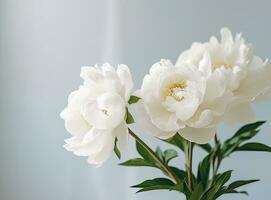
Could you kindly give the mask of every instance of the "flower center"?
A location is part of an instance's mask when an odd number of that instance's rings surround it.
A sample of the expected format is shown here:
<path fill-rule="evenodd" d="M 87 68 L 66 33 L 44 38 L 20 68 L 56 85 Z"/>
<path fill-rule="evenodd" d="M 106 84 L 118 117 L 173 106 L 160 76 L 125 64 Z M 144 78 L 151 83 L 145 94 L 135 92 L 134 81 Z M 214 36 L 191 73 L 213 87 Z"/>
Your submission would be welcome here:
<path fill-rule="evenodd" d="M 108 111 L 105 109 L 100 110 L 106 115 L 108 115 Z"/>
<path fill-rule="evenodd" d="M 170 96 L 176 100 L 177 101 L 182 101 L 184 98 L 184 96 L 180 95 L 180 91 L 184 91 L 184 90 L 187 86 L 187 84 L 185 80 L 181 80 L 181 81 L 174 83 L 172 83 L 166 86 L 164 90 L 163 97 L 164 95 L 164 100 L 166 100 L 166 98 Z"/>

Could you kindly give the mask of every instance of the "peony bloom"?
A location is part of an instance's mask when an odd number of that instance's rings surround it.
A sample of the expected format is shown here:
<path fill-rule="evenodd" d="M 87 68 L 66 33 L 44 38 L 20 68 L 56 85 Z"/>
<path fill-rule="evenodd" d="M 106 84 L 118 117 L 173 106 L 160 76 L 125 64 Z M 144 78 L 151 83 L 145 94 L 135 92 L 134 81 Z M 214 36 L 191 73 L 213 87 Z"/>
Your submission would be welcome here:
<path fill-rule="evenodd" d="M 105 64 L 100 68 L 96 67 L 82 67 L 81 73 L 80 77 L 84 79 L 84 84 L 79 87 L 79 89 L 71 93 L 68 99 L 68 106 L 62 111 L 61 116 L 65 122 L 65 127 L 72 137 L 66 140 L 66 144 L 64 146 L 68 151 L 72 151 L 75 155 L 82 156 L 88 156 L 88 162 L 91 164 L 99 165 L 109 158 L 114 148 L 115 140 L 117 138 L 117 144 L 120 149 L 123 149 L 127 145 L 128 131 L 125 119 L 127 102 L 128 102 L 133 84 L 129 68 L 125 65 L 119 65 L 117 71 L 110 64 Z"/>
<path fill-rule="evenodd" d="M 208 61 L 211 66 L 211 73 L 219 73 L 226 77 L 225 78 L 227 89 L 231 92 L 233 96 L 226 113 L 220 121 L 224 120 L 230 123 L 240 122 L 245 123 L 251 122 L 255 120 L 253 112 L 251 108 L 251 103 L 258 100 L 270 97 L 271 89 L 271 65 L 264 61 L 258 56 L 254 55 L 253 46 L 245 42 L 240 33 L 233 38 L 232 33 L 226 28 L 221 29 L 221 41 L 214 37 L 210 38 L 209 42 L 205 43 L 194 43 L 191 48 L 181 54 L 176 64 L 176 65 L 180 65 L 187 63 L 197 66 L 200 71 L 202 69 L 201 64 L 206 57 L 208 57 Z M 204 71 L 208 71 L 205 68 Z"/>
<path fill-rule="evenodd" d="M 231 94 L 227 92 L 225 84 L 225 79 L 224 75 L 218 72 L 212 74 L 209 62 L 207 56 L 200 64 L 200 69 L 190 63 L 184 63 L 179 65 L 173 66 L 171 62 L 167 60 L 162 60 L 152 66 L 148 74 L 144 78 L 141 89 L 138 94 L 142 99 L 136 106 L 141 124 L 143 130 L 153 135 L 164 139 L 172 136 L 177 132 L 190 141 L 198 143 L 206 143 L 215 136 L 216 118 L 222 115 L 231 96 Z"/>

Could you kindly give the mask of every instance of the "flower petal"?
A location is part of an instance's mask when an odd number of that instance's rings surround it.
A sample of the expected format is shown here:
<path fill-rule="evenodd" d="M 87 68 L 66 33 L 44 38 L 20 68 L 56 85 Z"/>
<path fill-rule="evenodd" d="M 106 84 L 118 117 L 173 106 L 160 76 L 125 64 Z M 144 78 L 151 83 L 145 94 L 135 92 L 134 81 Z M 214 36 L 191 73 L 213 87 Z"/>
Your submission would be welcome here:
<path fill-rule="evenodd" d="M 244 99 L 239 98 L 234 100 L 233 101 L 229 106 L 224 116 L 223 117 L 226 122 L 230 124 L 243 123 L 250 123 L 255 122 L 256 118 L 255 114 L 252 109 L 250 100 Z"/>
<path fill-rule="evenodd" d="M 211 75 L 212 71 L 211 59 L 209 53 L 206 51 L 203 55 L 203 57 L 201 61 L 200 60 L 198 68 L 201 73 L 205 76 L 207 77 Z"/>
<path fill-rule="evenodd" d="M 81 135 L 86 133 L 91 127 L 91 125 L 87 123 L 84 119 L 78 112 L 72 111 L 67 108 L 63 110 L 60 115 L 61 115 L 61 118 L 65 120 L 65 127 L 68 132 L 73 135 Z"/>
<path fill-rule="evenodd" d="M 191 142 L 193 142 L 199 144 L 203 144 L 207 143 L 212 139 L 214 138 L 216 132 L 216 128 L 192 128 L 187 126 L 179 131 L 179 134 L 187 140 Z"/>
<path fill-rule="evenodd" d="M 143 132 L 160 138 L 164 139 L 172 137 L 176 132 L 178 130 L 172 131 L 164 131 L 157 127 L 152 122 L 144 107 L 142 100 L 141 99 L 138 103 L 134 104 L 132 104 L 131 109 L 137 114 L 136 117 L 136 121 L 138 121 L 140 127 Z"/>
<path fill-rule="evenodd" d="M 127 124 L 123 121 L 119 126 L 114 129 L 113 134 L 115 137 L 116 135 L 118 142 L 117 140 L 117 145 L 120 150 L 121 151 L 125 151 L 123 150 L 127 149 L 128 143 L 128 129 Z"/>
<path fill-rule="evenodd" d="M 133 83 L 131 74 L 129 69 L 127 65 L 122 64 L 118 66 L 117 73 L 118 75 L 123 88 L 124 88 L 124 98 L 127 103 L 129 99 L 131 94 L 131 91 L 133 87 Z"/>
<path fill-rule="evenodd" d="M 205 101 L 211 101 L 217 98 L 222 96 L 224 93 L 226 89 L 226 80 L 224 75 L 222 71 L 218 69 L 217 69 L 208 77 L 206 82 L 207 86 L 206 85 Z"/>
<path fill-rule="evenodd" d="M 102 129 L 113 129 L 117 127 L 124 119 L 125 113 L 125 104 L 122 98 L 117 94 L 108 92 L 103 94 L 98 97 L 96 101 L 91 101 L 85 104 L 82 108 L 81 112 L 85 119 L 92 124 L 95 128 Z"/>
<path fill-rule="evenodd" d="M 271 86 L 271 65 L 268 63 L 263 61 L 260 57 L 256 56 L 254 56 L 251 62 L 248 66 L 248 72 L 246 78 L 241 82 L 240 86 L 236 92 L 236 94 L 241 96 L 245 98 L 249 98 L 249 99 L 253 100 L 259 96 L 260 94 L 262 97 L 270 90 Z"/>

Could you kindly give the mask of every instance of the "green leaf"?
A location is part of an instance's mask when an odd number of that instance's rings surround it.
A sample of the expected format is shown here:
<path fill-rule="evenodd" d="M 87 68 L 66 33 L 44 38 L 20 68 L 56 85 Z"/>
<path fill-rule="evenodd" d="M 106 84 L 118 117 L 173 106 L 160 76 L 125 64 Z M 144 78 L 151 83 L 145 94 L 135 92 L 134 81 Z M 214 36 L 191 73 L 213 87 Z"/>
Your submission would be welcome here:
<path fill-rule="evenodd" d="M 248 124 L 242 127 L 238 130 L 234 136 L 235 137 L 240 135 L 246 132 L 251 132 L 249 131 L 255 130 L 266 122 L 267 121 L 259 121 L 254 123 Z"/>
<path fill-rule="evenodd" d="M 198 168 L 197 181 L 202 183 L 202 186 L 205 188 L 207 185 L 209 178 L 210 169 L 211 161 L 212 154 L 210 154 L 204 158 L 202 162 L 200 162 Z"/>
<path fill-rule="evenodd" d="M 252 183 L 259 181 L 260 180 L 254 179 L 256 180 L 239 180 L 234 182 L 229 185 L 227 189 L 229 190 L 233 190 L 239 187 Z"/>
<path fill-rule="evenodd" d="M 130 98 L 128 102 L 129 104 L 133 104 L 138 102 L 141 98 L 136 96 L 132 96 L 134 95 L 130 96 Z"/>
<path fill-rule="evenodd" d="M 171 187 L 169 190 L 173 190 L 178 191 L 182 193 L 185 193 L 184 188 L 184 184 L 182 183 L 178 184 L 177 184 Z"/>
<path fill-rule="evenodd" d="M 216 199 L 222 195 L 225 194 L 243 194 L 247 195 L 249 194 L 245 191 L 230 190 L 227 189 L 227 187 L 222 187 L 219 192 L 217 192 L 214 198 L 215 199 Z"/>
<path fill-rule="evenodd" d="M 137 193 L 149 191 L 156 190 L 167 190 L 172 191 L 170 190 L 175 190 L 176 187 L 175 186 L 161 185 L 155 185 L 157 186 L 152 186 L 141 189 L 136 192 Z"/>
<path fill-rule="evenodd" d="M 185 181 L 187 174 L 184 170 L 171 166 L 168 167 L 173 171 L 173 172 L 179 179 L 182 182 L 179 184 L 174 186 L 174 190 L 176 190 L 186 195 L 187 197 L 190 196 L 190 193 L 185 182 Z"/>
<path fill-rule="evenodd" d="M 247 143 L 237 148 L 236 151 L 258 151 L 271 152 L 271 147 L 261 143 Z"/>
<path fill-rule="evenodd" d="M 164 140 L 163 141 L 167 142 L 177 147 L 183 151 L 184 151 L 184 150 L 186 146 L 187 145 L 185 141 L 179 134 L 180 133 L 176 133 L 174 136 L 168 139 Z"/>
<path fill-rule="evenodd" d="M 179 179 L 181 182 L 181 192 L 185 194 L 187 198 L 187 200 L 190 196 L 190 192 L 187 185 L 186 180 L 187 182 L 187 172 L 184 171 L 184 170 L 171 166 L 169 166 L 169 167 L 176 175 Z M 193 178 L 193 182 L 194 184 L 196 179 L 194 175 L 194 174 L 192 174 Z"/>
<path fill-rule="evenodd" d="M 222 195 L 225 194 L 236 193 L 247 194 L 245 195 L 249 194 L 245 191 L 239 191 L 235 190 L 235 189 L 245 185 L 259 181 L 260 180 L 240 180 L 236 181 L 232 183 L 227 187 L 225 187 L 219 191 L 216 195 L 216 199 L 217 198 Z"/>
<path fill-rule="evenodd" d="M 155 154 L 156 153 L 158 157 L 162 160 L 164 160 L 164 155 L 162 151 L 159 146 L 156 148 Z"/>
<path fill-rule="evenodd" d="M 155 152 L 158 157 L 164 162 L 167 164 L 169 163 L 169 161 L 177 157 L 178 155 L 177 156 L 177 151 L 172 149 L 165 150 L 164 152 L 159 148 L 161 147 L 157 147 Z"/>
<path fill-rule="evenodd" d="M 259 121 L 257 122 L 245 125 L 238 130 L 230 139 L 226 140 L 226 143 L 234 143 L 240 139 L 240 135 L 242 139 L 243 137 L 243 140 L 247 140 L 255 136 L 258 131 L 257 132 L 257 128 L 258 128 L 266 122 L 264 121 Z M 253 132 L 252 134 L 248 134 L 251 132 Z"/>
<path fill-rule="evenodd" d="M 138 167 L 140 166 L 153 167 L 157 167 L 154 164 L 147 161 L 141 158 L 134 158 L 136 159 L 131 159 L 119 164 L 119 165 L 126 166 Z"/>
<path fill-rule="evenodd" d="M 212 148 L 210 144 L 198 144 L 196 145 L 202 148 L 202 149 L 209 153 L 212 151 Z"/>
<path fill-rule="evenodd" d="M 231 190 L 233 191 L 228 191 L 224 193 L 227 194 L 243 194 L 248 195 L 248 192 L 244 191 Z"/>
<path fill-rule="evenodd" d="M 196 186 L 191 194 L 190 198 L 188 199 L 191 200 L 199 200 L 203 192 L 204 187 L 203 186 L 200 182 L 197 186 L 196 184 Z"/>
<path fill-rule="evenodd" d="M 143 188 L 136 192 L 136 193 L 147 191 L 155 190 L 159 190 L 164 189 L 171 190 L 175 189 L 175 185 L 171 180 L 164 178 L 154 178 L 156 179 L 148 180 L 147 180 L 137 185 L 131 186 L 134 188 Z"/>
<path fill-rule="evenodd" d="M 211 187 L 205 192 L 201 200 L 211 200 L 215 199 L 215 197 L 220 190 L 229 179 L 230 179 L 232 171 L 227 171 L 223 173 L 216 176 L 215 180 Z"/>
<path fill-rule="evenodd" d="M 154 178 L 156 179 L 147 180 L 137 185 L 132 186 L 130 187 L 137 188 L 143 188 L 152 186 L 157 185 L 168 185 L 173 186 L 174 184 L 170 179 L 164 178 Z"/>
<path fill-rule="evenodd" d="M 179 169 L 175 167 L 170 166 L 170 168 L 178 177 L 181 181 L 185 180 L 186 174 L 187 173 L 183 170 Z"/>
<path fill-rule="evenodd" d="M 248 132 L 245 132 L 237 136 L 235 136 L 231 138 L 230 139 L 225 141 L 225 144 L 236 145 L 234 144 L 239 144 L 254 137 L 259 131 L 257 130 L 252 130 Z"/>
<path fill-rule="evenodd" d="M 244 142 L 254 137 L 259 131 L 260 130 L 257 130 L 261 125 L 265 123 L 264 121 L 260 121 L 250 124 L 248 124 L 240 128 L 230 139 L 226 140 L 224 144 L 222 149 L 223 155 L 224 158 L 228 156 L 233 152 Z"/>
<path fill-rule="evenodd" d="M 130 112 L 129 113 L 128 109 L 126 109 L 126 122 L 127 124 L 131 124 L 134 123 L 134 119 Z"/>
<path fill-rule="evenodd" d="M 116 155 L 120 160 L 121 156 L 121 153 L 119 149 L 118 150 L 117 141 L 118 141 L 117 138 L 115 138 L 114 151 Z"/>
<path fill-rule="evenodd" d="M 136 142 L 136 148 L 139 154 L 147 161 L 151 163 L 155 163 L 155 158 L 154 160 L 153 156 L 146 147 L 142 145 L 137 141 Z"/>
<path fill-rule="evenodd" d="M 230 171 L 227 171 L 219 175 L 215 181 L 215 184 L 223 186 L 230 178 L 232 173 L 232 170 L 228 170 Z"/>
<path fill-rule="evenodd" d="M 167 149 L 169 150 L 165 150 L 164 153 L 164 161 L 168 164 L 170 160 L 174 159 L 174 158 L 178 157 L 177 151 L 172 149 Z"/>

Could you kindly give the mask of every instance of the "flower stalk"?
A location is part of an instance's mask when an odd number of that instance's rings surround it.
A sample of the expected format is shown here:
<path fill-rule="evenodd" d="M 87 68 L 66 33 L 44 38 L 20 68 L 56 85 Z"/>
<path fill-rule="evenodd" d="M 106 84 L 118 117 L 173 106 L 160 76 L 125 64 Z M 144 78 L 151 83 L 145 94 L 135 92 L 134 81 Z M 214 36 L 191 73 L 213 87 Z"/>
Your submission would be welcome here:
<path fill-rule="evenodd" d="M 176 184 L 179 184 L 180 182 L 179 178 L 176 175 L 169 167 L 165 162 L 161 160 L 153 150 L 141 139 L 129 128 L 128 127 L 129 134 L 138 142 L 143 146 L 144 146 L 147 151 L 148 149 L 148 151 L 153 157 L 156 161 L 170 177 L 174 180 Z"/>
<path fill-rule="evenodd" d="M 193 161 L 193 143 L 189 141 L 186 143 L 188 144 L 186 152 L 186 165 L 185 163 L 186 167 L 188 183 L 188 187 L 190 191 L 193 191 L 193 175 L 192 171 Z"/>
<path fill-rule="evenodd" d="M 221 162 L 220 158 L 216 155 L 215 154 L 213 159 L 212 166 L 212 170 L 213 168 L 212 173 L 213 171 L 212 178 L 210 184 L 212 184 L 217 173 L 220 166 Z M 220 144 L 220 142 L 217 136 L 217 134 L 216 132 L 214 139 L 215 144 L 214 148 L 216 149 L 219 148 Z"/>

